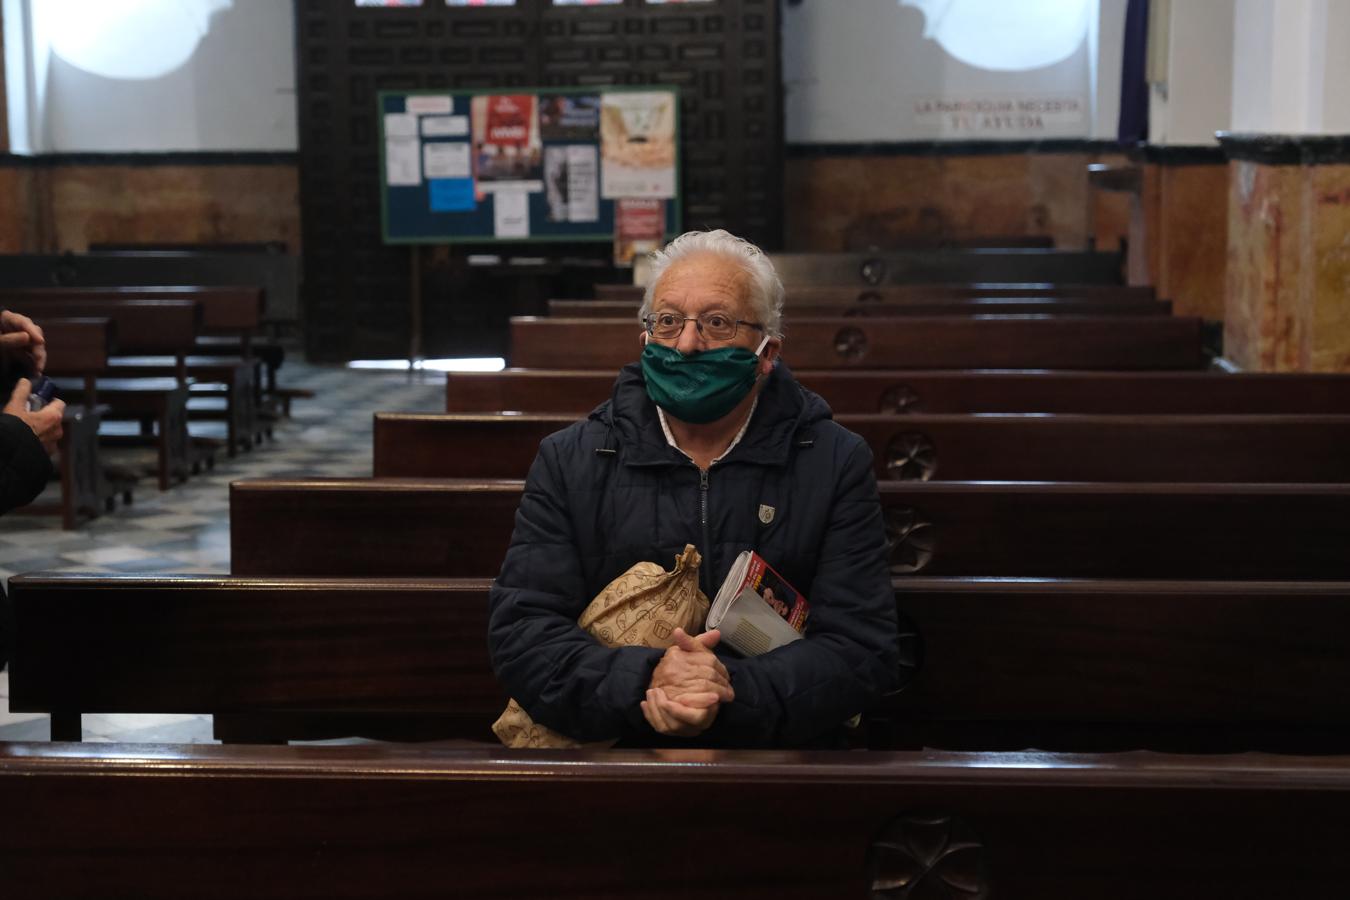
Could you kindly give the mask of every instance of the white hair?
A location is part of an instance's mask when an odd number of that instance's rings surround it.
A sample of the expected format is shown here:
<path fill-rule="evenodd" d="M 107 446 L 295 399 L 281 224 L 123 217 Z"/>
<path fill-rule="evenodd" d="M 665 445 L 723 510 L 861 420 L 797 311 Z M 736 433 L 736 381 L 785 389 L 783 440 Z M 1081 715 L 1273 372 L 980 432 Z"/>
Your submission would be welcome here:
<path fill-rule="evenodd" d="M 678 236 L 663 248 L 650 254 L 651 264 L 639 316 L 642 321 L 652 312 L 655 288 L 665 271 L 674 263 L 701 254 L 713 254 L 737 263 L 749 277 L 750 285 L 749 299 L 767 335 L 780 336 L 785 291 L 781 281 L 766 254 L 755 245 L 722 229 L 710 231 L 691 231 Z"/>

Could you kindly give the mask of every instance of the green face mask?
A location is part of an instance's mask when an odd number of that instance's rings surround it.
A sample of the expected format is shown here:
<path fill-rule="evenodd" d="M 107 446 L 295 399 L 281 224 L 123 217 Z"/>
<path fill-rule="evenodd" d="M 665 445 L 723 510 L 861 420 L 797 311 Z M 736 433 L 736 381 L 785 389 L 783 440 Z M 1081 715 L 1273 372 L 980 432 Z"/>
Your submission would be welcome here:
<path fill-rule="evenodd" d="M 760 353 L 768 340 L 767 336 L 755 353 L 741 347 L 723 347 L 686 356 L 673 348 L 649 340 L 642 354 L 641 363 L 648 395 L 660 408 L 681 421 L 693 424 L 706 424 L 724 417 L 743 400 L 755 384 Z"/>

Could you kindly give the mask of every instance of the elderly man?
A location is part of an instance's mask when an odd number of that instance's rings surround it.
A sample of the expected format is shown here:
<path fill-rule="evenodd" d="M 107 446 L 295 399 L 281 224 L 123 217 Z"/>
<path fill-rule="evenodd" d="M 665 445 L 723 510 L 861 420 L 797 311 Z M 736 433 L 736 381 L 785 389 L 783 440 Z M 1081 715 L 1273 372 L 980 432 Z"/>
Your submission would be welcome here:
<path fill-rule="evenodd" d="M 845 722 L 894 687 L 898 658 L 895 615 L 871 453 L 863 440 L 836 424 L 825 401 L 800 386 L 779 358 L 783 288 L 767 257 L 754 246 L 723 231 L 686 233 L 656 254 L 642 310 L 641 360 L 621 370 L 611 398 L 582 421 L 544 440 L 529 475 L 511 544 L 491 594 L 489 641 L 494 668 L 507 689 L 535 721 L 581 741 L 618 739 L 622 745 L 683 744 L 738 747 L 840 746 Z M 643 647 L 606 648 L 576 626 L 578 615 L 606 584 L 641 560 L 669 563 L 688 542 L 703 553 L 702 589 L 711 598 L 739 552 L 752 548 L 809 598 L 812 610 L 804 639 L 748 659 L 720 646 L 716 630 L 693 638 L 677 631 L 677 644 L 665 652 Z"/>

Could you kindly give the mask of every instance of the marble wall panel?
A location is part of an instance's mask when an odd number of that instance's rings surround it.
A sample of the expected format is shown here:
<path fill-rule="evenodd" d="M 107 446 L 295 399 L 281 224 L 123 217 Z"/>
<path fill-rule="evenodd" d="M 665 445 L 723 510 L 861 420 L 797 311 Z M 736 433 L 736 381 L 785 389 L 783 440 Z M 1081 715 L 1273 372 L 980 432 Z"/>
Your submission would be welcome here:
<path fill-rule="evenodd" d="M 1159 296 L 1173 301 L 1175 314 L 1195 315 L 1214 320 L 1223 319 L 1225 310 L 1226 265 L 1228 238 L 1228 170 L 1225 164 L 1163 165 L 1148 167 L 1156 168 L 1157 195 L 1156 208 L 1158 240 L 1152 250 L 1155 259 L 1153 281 Z"/>
<path fill-rule="evenodd" d="M 298 168 L 292 164 L 272 165 L 61 165 L 50 168 L 51 238 L 57 249 L 80 252 L 96 242 L 224 242 L 283 241 L 292 253 L 299 253 L 300 233 L 298 194 Z"/>
<path fill-rule="evenodd" d="M 1310 257 L 1304 278 L 1302 310 L 1308 318 L 1302 331 L 1303 343 L 1300 363 L 1309 371 L 1350 372 L 1350 164 L 1308 166 L 1302 173 L 1305 193 L 1304 214 L 1308 235 L 1304 242 L 1305 254 Z"/>
<path fill-rule="evenodd" d="M 46 248 L 43 235 L 48 229 L 49 220 L 46 201 L 47 173 L 39 168 L 28 166 L 0 166 L 0 253 L 36 252 Z"/>
<path fill-rule="evenodd" d="M 786 167 L 786 244 L 791 251 L 838 251 L 899 244 L 913 239 L 931 240 L 1002 236 L 1051 235 L 1062 248 L 1084 247 L 1090 231 L 1099 227 L 1115 242 L 1124 231 L 1127 215 L 1122 200 L 1099 201 L 1090 195 L 1086 174 L 1087 163 L 1098 161 L 1099 155 L 1084 153 L 1021 153 L 989 155 L 872 155 L 789 158 Z"/>
<path fill-rule="evenodd" d="M 1225 324 L 1225 355 L 1242 368 L 1259 371 L 1297 371 L 1303 368 L 1300 351 L 1302 336 L 1300 265 L 1305 227 L 1303 212 L 1303 172 L 1298 166 L 1267 166 L 1245 160 L 1229 163 L 1229 222 Z"/>

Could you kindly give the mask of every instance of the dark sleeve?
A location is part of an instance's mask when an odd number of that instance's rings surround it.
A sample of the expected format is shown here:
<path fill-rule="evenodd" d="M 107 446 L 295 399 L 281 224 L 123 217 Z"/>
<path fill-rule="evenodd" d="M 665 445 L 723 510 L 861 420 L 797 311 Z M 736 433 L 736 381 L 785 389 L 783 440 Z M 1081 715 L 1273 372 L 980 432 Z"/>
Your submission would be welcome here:
<path fill-rule="evenodd" d="M 886 540 L 870 448 L 858 439 L 840 466 L 814 581 L 805 589 L 811 608 L 805 638 L 753 659 L 720 654 L 730 673 L 736 699 L 722 708 L 708 735 L 720 744 L 739 746 L 800 746 L 832 731 L 897 687 L 899 655 L 894 593 L 886 560 Z"/>
<path fill-rule="evenodd" d="M 17 416 L 0 413 L 0 512 L 6 512 L 29 503 L 40 493 L 52 475 L 51 461 L 31 427 Z"/>
<path fill-rule="evenodd" d="M 537 722 L 580 741 L 619 739 L 648 730 L 639 705 L 662 652 L 644 647 L 606 648 L 576 624 L 589 601 L 567 504 L 566 475 L 559 464 L 557 440 L 545 440 L 528 476 L 509 549 L 489 596 L 489 649 L 494 671 L 508 692 Z"/>

